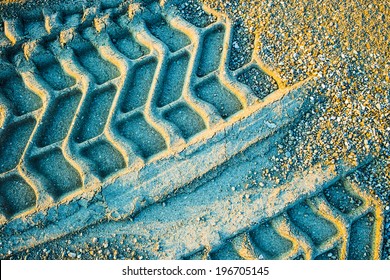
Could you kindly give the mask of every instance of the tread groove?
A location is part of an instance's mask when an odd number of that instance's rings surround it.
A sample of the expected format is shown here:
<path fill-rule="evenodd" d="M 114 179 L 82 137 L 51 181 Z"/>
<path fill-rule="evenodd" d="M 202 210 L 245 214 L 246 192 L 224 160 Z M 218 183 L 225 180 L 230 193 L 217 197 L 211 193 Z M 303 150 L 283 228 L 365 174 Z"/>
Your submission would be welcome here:
<path fill-rule="evenodd" d="M 245 46 L 244 42 L 235 42 L 238 32 L 228 17 L 206 7 L 199 7 L 197 19 L 180 15 L 175 7 L 161 5 L 156 2 L 143 5 L 133 11 L 124 3 L 106 1 L 102 5 L 85 8 L 76 6 L 67 11 L 37 11 L 22 19 L 6 19 L 0 34 L 1 65 L 6 65 L 0 76 L 0 233 L 19 250 L 24 250 L 37 243 L 44 243 L 89 227 L 102 221 L 109 226 L 112 219 L 119 223 L 140 212 L 146 207 L 180 194 L 182 188 L 194 189 L 208 178 L 213 178 L 210 191 L 217 189 L 213 176 L 222 176 L 223 169 L 240 161 L 246 150 L 263 140 L 278 139 L 280 130 L 306 111 L 305 92 L 309 80 L 286 88 L 278 75 L 264 65 L 250 47 L 253 37 L 247 43 L 247 49 L 239 53 Z M 220 236 L 203 236 L 187 248 L 176 250 L 153 253 L 162 255 L 206 259 L 359 259 L 378 258 L 383 222 L 379 203 L 372 197 L 342 179 L 328 187 L 339 175 L 330 171 L 321 178 L 323 185 L 313 184 L 311 191 L 282 205 L 279 212 L 263 211 L 269 216 L 254 220 L 244 216 L 245 226 L 239 221 L 230 228 L 223 224 Z M 29 222 L 56 210 L 58 226 L 43 237 L 31 228 Z M 20 244 L 10 232 L 22 226 Z M 78 222 L 69 227 L 68 213 Z M 8 249 L 5 245 L 0 250 L 0 257 Z M 50 225 L 42 221 L 43 230 Z"/>

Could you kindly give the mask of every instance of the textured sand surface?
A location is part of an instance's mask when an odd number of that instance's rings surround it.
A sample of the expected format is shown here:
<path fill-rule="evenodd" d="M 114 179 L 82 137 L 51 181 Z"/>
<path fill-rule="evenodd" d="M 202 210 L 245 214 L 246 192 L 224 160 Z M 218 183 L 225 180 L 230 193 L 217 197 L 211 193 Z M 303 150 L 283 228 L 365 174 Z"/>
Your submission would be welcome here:
<path fill-rule="evenodd" d="M 389 135 L 389 7 L 382 2 L 294 1 L 159 1 L 53 1 L 1 2 L 2 24 L 0 30 L 0 220 L 1 258 L 43 258 L 260 259 L 385 259 L 389 257 L 389 188 L 390 184 Z"/>

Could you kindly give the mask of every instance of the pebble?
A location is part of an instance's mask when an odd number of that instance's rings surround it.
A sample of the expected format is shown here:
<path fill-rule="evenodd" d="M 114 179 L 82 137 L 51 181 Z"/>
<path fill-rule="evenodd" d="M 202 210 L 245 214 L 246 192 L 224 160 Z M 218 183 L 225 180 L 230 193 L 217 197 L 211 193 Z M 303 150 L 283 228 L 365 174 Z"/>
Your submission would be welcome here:
<path fill-rule="evenodd" d="M 382 1 L 375 1 L 369 5 L 371 20 L 357 28 L 345 29 L 346 25 L 354 26 L 360 15 L 364 15 L 364 11 L 351 0 L 347 6 L 341 1 L 334 1 L 334 14 L 330 19 L 322 16 L 323 9 L 318 10 L 319 5 L 306 6 L 304 17 L 299 8 L 300 1 L 280 2 L 267 0 L 263 1 L 254 0 L 226 2 L 221 0 L 204 0 L 205 4 L 218 8 L 235 19 L 240 19 L 246 27 L 260 35 L 260 48 L 257 55 L 279 74 L 286 85 L 292 85 L 305 79 L 305 77 L 315 75 L 317 79 L 313 92 L 322 96 L 326 101 L 311 100 L 314 105 L 312 114 L 296 123 L 290 130 L 284 140 L 286 149 L 274 162 L 278 167 L 278 176 L 285 177 L 291 172 L 302 170 L 320 162 L 344 161 L 352 165 L 358 163 L 358 159 L 370 155 L 377 158 L 374 163 L 369 165 L 364 172 L 368 179 L 356 178 L 357 182 L 366 182 L 369 190 L 377 194 L 377 198 L 388 203 L 389 199 L 390 171 L 385 168 L 389 161 L 389 136 L 390 128 L 387 123 L 390 115 L 385 111 L 389 104 L 388 75 L 389 64 L 388 60 L 388 24 L 384 21 L 379 6 Z M 207 16 L 195 1 L 190 0 L 180 5 L 186 17 L 198 22 L 212 21 L 212 16 Z M 72 37 L 74 30 L 63 31 L 60 35 L 64 46 Z M 390 244 L 386 238 L 384 252 L 390 252 Z M 237 40 L 241 43 L 247 39 L 240 33 Z M 275 128 L 276 124 L 265 122 L 266 127 Z M 238 43 L 234 40 L 233 49 L 239 49 Z M 389 228 L 390 221 L 387 220 L 385 228 Z M 377 26 L 375 18 L 382 20 Z M 370 65 L 384 65 L 384 67 L 374 67 Z M 321 27 L 321 33 L 314 28 Z M 265 183 L 259 182 L 259 186 L 263 187 Z M 389 204 L 383 208 L 389 211 Z M 93 238 L 91 242 L 96 243 L 97 239 Z M 243 61 L 240 56 L 236 61 Z M 381 33 L 384 36 L 374 36 Z M 370 37 L 368 41 L 365 34 Z"/>

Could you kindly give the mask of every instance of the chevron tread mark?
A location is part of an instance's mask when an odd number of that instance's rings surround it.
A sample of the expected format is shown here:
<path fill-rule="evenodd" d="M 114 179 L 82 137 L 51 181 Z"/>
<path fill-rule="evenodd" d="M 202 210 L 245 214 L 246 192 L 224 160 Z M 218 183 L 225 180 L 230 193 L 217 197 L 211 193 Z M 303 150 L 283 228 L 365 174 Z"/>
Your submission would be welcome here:
<path fill-rule="evenodd" d="M 182 18 L 175 9 L 163 8 L 154 3 L 136 12 L 134 17 L 129 15 L 129 9 L 125 5 L 92 7 L 81 10 L 78 5 L 69 10 L 52 13 L 46 10 L 22 18 L 4 19 L 0 32 L 1 63 L 6 65 L 0 74 L 0 199 L 3 205 L 0 210 L 6 222 L 68 202 L 81 193 L 95 189 L 132 168 L 139 168 L 171 153 L 176 147 L 186 147 L 205 132 L 214 129 L 222 130 L 235 115 L 241 113 L 277 88 L 274 78 L 253 58 L 236 70 L 229 69 L 233 31 L 229 18 L 218 13 L 199 9 L 197 18 Z M 262 73 L 261 82 L 251 80 L 253 68 Z"/>
<path fill-rule="evenodd" d="M 229 239 L 216 248 L 209 250 L 201 250 L 184 258 L 187 259 L 249 259 L 253 258 L 262 259 L 378 259 L 380 255 L 381 242 L 382 238 L 383 220 L 380 203 L 348 181 L 339 181 L 319 194 L 294 205 L 279 215 L 247 231 Z M 254 255 L 242 254 L 245 248 L 252 248 Z M 345 205 L 338 203 L 342 200 L 348 205 L 348 212 Z M 242 242 L 243 235 L 247 237 L 245 242 Z M 338 204 L 333 204 L 336 200 Z"/>

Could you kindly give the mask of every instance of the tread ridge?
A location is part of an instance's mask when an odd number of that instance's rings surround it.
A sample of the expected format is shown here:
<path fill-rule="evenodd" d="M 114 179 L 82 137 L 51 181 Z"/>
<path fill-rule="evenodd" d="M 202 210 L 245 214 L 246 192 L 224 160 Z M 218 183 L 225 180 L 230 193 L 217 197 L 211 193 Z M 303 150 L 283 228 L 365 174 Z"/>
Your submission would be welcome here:
<path fill-rule="evenodd" d="M 291 220 L 292 213 L 287 214 L 289 210 L 285 210 L 281 215 L 270 219 L 271 224 L 279 235 L 293 242 L 292 249 L 277 258 L 281 259 L 295 259 L 301 256 L 305 259 L 313 259 L 336 248 L 338 253 L 337 258 L 341 259 L 353 258 L 357 257 L 350 252 L 351 248 L 355 248 L 358 244 L 351 244 L 351 230 L 352 226 L 355 222 L 371 213 L 373 216 L 371 242 L 370 248 L 365 248 L 366 252 L 364 257 L 370 256 L 374 259 L 380 259 L 383 224 L 383 215 L 379 201 L 374 199 L 363 191 L 353 183 L 347 179 L 342 180 L 343 187 L 364 201 L 365 202 L 351 213 L 347 214 L 341 212 L 328 202 L 323 192 L 308 198 L 305 200 L 309 208 L 318 216 L 330 221 L 338 232 L 317 246 L 307 234 Z M 254 228 L 234 237 L 230 238 L 228 242 L 232 242 L 232 244 L 238 244 L 235 239 L 241 240 L 241 236 L 250 232 L 254 232 Z M 211 250 L 208 256 L 217 256 L 216 251 L 222 250 L 227 243 L 223 243 L 219 247 Z M 244 245 L 253 247 L 255 252 L 257 250 L 262 251 L 250 240 L 251 245 Z M 240 246 L 235 246 L 237 253 L 241 250 Z M 263 256 L 258 254 L 257 258 L 263 258 Z M 297 203 L 289 208 L 294 208 Z M 333 256 L 330 252 L 328 256 Z"/>
<path fill-rule="evenodd" d="M 143 207 L 165 197 L 195 179 L 183 174 L 176 186 L 167 186 L 172 176 L 167 174 L 177 160 L 180 173 L 191 163 L 184 158 L 198 156 L 205 161 L 204 166 L 196 166 L 200 176 L 257 142 L 272 134 L 300 114 L 299 109 L 305 101 L 300 90 L 308 81 L 286 88 L 279 84 L 279 89 L 263 99 L 255 95 L 247 82 L 238 81 L 238 75 L 247 68 L 255 66 L 274 79 L 276 75 L 259 63 L 254 55 L 250 63 L 232 72 L 228 67 L 233 35 L 231 21 L 222 14 L 203 8 L 215 16 L 215 22 L 203 27 L 197 27 L 184 20 L 174 7 L 162 8 L 155 3 L 129 17 L 126 6 L 105 9 L 98 7 L 89 8 L 80 13 L 63 14 L 44 11 L 38 24 L 44 28 L 24 35 L 26 29 L 32 26 L 27 21 L 19 23 L 6 20 L 6 36 L 12 41 L 12 45 L 1 47 L 0 51 L 11 58 L 14 72 L 22 74 L 24 85 L 41 99 L 43 107 L 16 117 L 6 111 L 4 124 L 33 119 L 36 123 L 15 172 L 25 180 L 35 192 L 37 199 L 36 206 L 25 208 L 24 212 L 0 218 L 0 223 L 19 222 L 19 217 L 32 217 L 48 211 L 52 207 L 69 206 L 82 196 L 94 196 L 103 188 L 111 186 L 102 202 L 107 208 L 105 214 L 124 218 Z M 161 107 L 157 103 L 170 62 L 181 55 L 188 56 L 188 63 L 184 78 L 184 85 L 177 99 Z M 120 107 L 139 68 L 149 61 L 156 62 L 156 69 L 147 69 L 153 77 L 144 102 L 125 112 Z M 151 18 L 150 11 L 156 12 L 166 22 L 169 28 L 182 34 L 189 42 L 173 48 L 150 30 L 156 19 Z M 42 49 L 58 61 L 59 69 L 75 84 L 59 83 L 57 87 L 47 74 L 37 66 L 35 60 Z M 72 117 L 58 114 L 59 129 L 63 129 L 59 137 L 42 143 L 42 133 L 49 138 L 45 125 L 55 125 L 49 120 L 62 98 L 69 101 L 72 94 L 77 94 L 78 103 L 69 105 Z M 115 43 L 120 38 L 108 29 L 115 23 L 121 31 L 134 36 L 135 42 L 149 49 L 150 53 L 143 53 L 137 58 L 132 58 L 120 51 Z M 216 65 L 206 66 L 210 71 L 204 75 L 197 73 L 203 51 L 207 49 L 205 37 L 211 35 L 218 37 L 221 47 L 220 53 L 212 54 Z M 269 127 L 265 121 L 273 115 L 259 112 L 266 107 L 271 108 L 280 104 L 292 110 L 287 119 L 275 120 L 276 125 Z M 172 112 L 198 123 L 197 128 L 185 135 L 179 124 L 168 117 Z M 231 144 L 226 138 L 231 138 L 238 141 L 240 130 L 236 125 L 237 121 L 245 124 L 243 129 L 248 130 L 251 138 L 247 143 Z M 131 180 L 130 188 L 118 187 L 118 199 L 107 198 L 112 190 L 116 188 L 122 177 Z M 218 151 L 216 159 L 209 159 L 201 145 L 212 138 L 213 146 L 209 149 Z M 249 246 L 244 254 L 249 256 L 252 244 L 248 236 L 240 243 Z M 162 189 L 147 193 L 152 183 L 160 184 Z M 126 124 L 125 135 L 119 131 L 121 122 Z M 90 215 L 94 210 L 85 209 L 80 215 Z M 0 180 L 10 173 L 0 173 Z M 90 218 L 86 224 L 98 221 Z M 40 167 L 32 167 L 35 160 Z"/>

